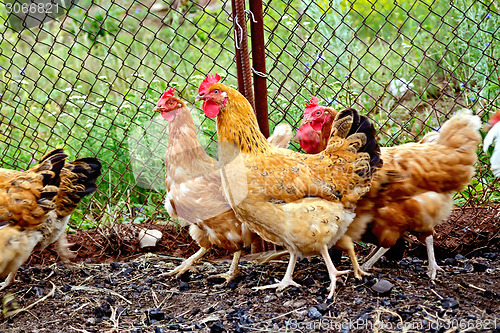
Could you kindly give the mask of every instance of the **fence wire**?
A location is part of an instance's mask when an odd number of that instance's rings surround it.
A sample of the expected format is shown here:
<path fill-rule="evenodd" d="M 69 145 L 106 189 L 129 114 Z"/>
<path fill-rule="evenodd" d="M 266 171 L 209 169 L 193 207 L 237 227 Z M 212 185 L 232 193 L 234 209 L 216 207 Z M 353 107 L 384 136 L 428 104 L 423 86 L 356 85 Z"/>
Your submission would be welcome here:
<path fill-rule="evenodd" d="M 28 169 L 44 152 L 61 146 L 74 158 L 88 155 L 100 157 L 104 168 L 98 191 L 84 202 L 71 220 L 72 229 L 89 229 L 117 222 L 149 222 L 170 219 L 162 205 L 164 195 L 163 158 L 168 135 L 165 131 L 166 124 L 151 111 L 166 87 L 175 87 L 179 95 L 195 108 L 194 100 L 200 80 L 211 71 L 222 75 L 225 83 L 236 87 L 235 45 L 231 5 L 228 0 L 110 1 L 83 0 L 75 3 L 67 13 L 42 25 L 19 31 L 9 24 L 12 13 L 1 10 L 0 45 L 0 135 L 2 159 L 1 168 Z M 430 130 L 435 130 L 458 109 L 470 108 L 485 121 L 499 108 L 500 11 L 495 1 L 472 1 L 417 0 L 404 2 L 384 0 L 281 1 L 269 0 L 263 3 L 270 129 L 282 122 L 298 127 L 306 101 L 316 95 L 322 104 L 339 109 L 352 106 L 366 114 L 377 124 L 381 145 L 389 146 L 417 140 Z M 456 245 L 464 238 L 465 228 L 474 229 L 489 240 L 498 237 L 498 214 L 491 213 L 489 220 L 479 213 L 468 214 L 470 207 L 495 206 L 500 196 L 498 185 L 489 169 L 487 154 L 480 153 L 475 176 L 470 187 L 455 196 L 463 218 L 454 214 L 454 218 L 463 220 L 455 231 Z M 214 122 L 194 110 L 200 140 L 211 154 L 215 154 L 217 137 Z"/>

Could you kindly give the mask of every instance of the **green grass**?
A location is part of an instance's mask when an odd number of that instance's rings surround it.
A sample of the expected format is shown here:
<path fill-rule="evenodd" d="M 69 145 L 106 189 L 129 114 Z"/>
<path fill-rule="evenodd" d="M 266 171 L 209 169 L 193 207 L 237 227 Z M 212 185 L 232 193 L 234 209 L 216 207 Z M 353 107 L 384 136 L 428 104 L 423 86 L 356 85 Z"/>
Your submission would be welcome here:
<path fill-rule="evenodd" d="M 55 22 L 17 34 L 4 26 L 5 12 L 0 10 L 0 116 L 1 166 L 25 169 L 51 147 L 64 147 L 72 158 L 94 154 L 103 162 L 104 168 L 98 192 L 82 204 L 72 222 L 73 228 L 92 228 L 99 224 L 115 221 L 132 222 L 169 218 L 161 205 L 164 195 L 162 170 L 165 138 L 161 120 L 153 123 L 152 108 L 166 86 L 174 86 L 183 98 L 192 104 L 200 81 L 209 71 L 222 73 L 225 84 L 236 85 L 233 34 L 228 15 L 230 8 L 204 11 L 194 6 L 182 9 L 188 13 L 181 26 L 179 13 L 169 13 L 163 21 L 147 11 L 146 5 L 129 0 L 118 3 L 85 0 L 72 10 L 62 26 Z M 314 93 L 323 103 L 340 108 L 353 105 L 369 114 L 380 126 L 382 144 L 389 145 L 411 141 L 438 126 L 457 108 L 454 96 L 476 112 L 488 113 L 499 107 L 499 72 L 492 59 L 500 59 L 499 35 L 500 17 L 494 7 L 467 0 L 457 0 L 451 8 L 448 1 L 418 1 L 415 6 L 394 7 L 394 1 L 377 1 L 373 6 L 366 0 L 351 2 L 307 1 L 273 1 L 265 9 L 269 98 L 271 127 L 284 120 L 295 126 L 300 120 L 304 104 Z M 481 154 L 477 177 L 471 186 L 456 198 L 459 204 L 486 204 L 497 201 L 500 196 L 497 189 L 488 189 L 494 178 L 487 167 L 488 157 Z M 200 140 L 210 153 L 215 154 L 215 125 L 198 111 L 192 112 L 200 130 Z M 412 81 L 415 93 L 400 103 L 389 92 L 388 85 L 396 78 Z M 442 112 L 419 106 L 442 95 L 442 91 L 453 91 L 452 97 L 441 97 L 436 105 Z M 135 178 L 133 171 L 145 166 L 150 170 Z M 155 148 L 151 151 L 138 149 L 140 143 Z M 447 13 L 445 19 L 435 13 Z"/>

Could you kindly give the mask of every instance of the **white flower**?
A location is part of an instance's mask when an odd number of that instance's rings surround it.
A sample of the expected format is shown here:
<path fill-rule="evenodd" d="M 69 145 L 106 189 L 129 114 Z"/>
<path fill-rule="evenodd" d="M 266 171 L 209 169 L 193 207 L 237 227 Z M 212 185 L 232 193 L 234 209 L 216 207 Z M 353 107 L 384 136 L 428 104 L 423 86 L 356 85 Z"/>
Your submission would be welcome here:
<path fill-rule="evenodd" d="M 401 97 L 403 96 L 405 92 L 414 87 L 413 83 L 409 82 L 404 79 L 397 79 L 399 78 L 392 80 L 389 86 L 389 90 L 393 96 L 397 97 Z"/>

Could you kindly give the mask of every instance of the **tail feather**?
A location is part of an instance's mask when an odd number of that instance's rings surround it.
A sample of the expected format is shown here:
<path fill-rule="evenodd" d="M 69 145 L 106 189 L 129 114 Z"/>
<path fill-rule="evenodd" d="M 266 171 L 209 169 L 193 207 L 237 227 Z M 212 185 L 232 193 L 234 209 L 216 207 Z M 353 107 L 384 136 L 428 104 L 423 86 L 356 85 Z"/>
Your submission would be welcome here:
<path fill-rule="evenodd" d="M 472 114 L 470 110 L 466 109 L 463 109 L 450 119 L 446 121 L 440 130 L 439 135 L 436 141 L 439 144 L 455 149 L 459 149 L 462 151 L 471 151 L 475 152 L 477 148 L 478 132 L 481 127 L 481 121 L 479 117 Z"/>
<path fill-rule="evenodd" d="M 361 115 L 354 109 L 351 108 L 340 111 L 337 115 L 335 122 L 332 127 L 337 130 L 332 130 L 330 140 L 335 135 L 344 138 L 349 138 L 358 140 L 362 140 L 360 146 L 356 148 L 359 153 L 367 153 L 370 157 L 370 166 L 372 170 L 382 167 L 383 163 L 381 157 L 380 147 L 376 139 L 376 131 L 372 122 L 365 116 Z"/>
<path fill-rule="evenodd" d="M 10 172 L 10 175 L 3 178 L 9 181 L 4 181 L 0 186 L 0 220 L 13 222 L 21 228 L 33 228 L 37 227 L 43 223 L 48 212 L 55 209 L 55 199 L 59 192 L 58 187 L 63 166 L 67 155 L 60 149 L 52 151 L 44 156 L 38 164 L 25 172 Z"/>
<path fill-rule="evenodd" d="M 64 165 L 67 156 L 62 149 L 56 149 L 51 151 L 42 157 L 37 165 L 27 171 L 32 172 L 39 174 L 44 178 L 42 179 L 43 186 L 52 185 L 58 186 L 60 178 L 59 177 L 61 171 Z"/>
<path fill-rule="evenodd" d="M 61 171 L 61 183 L 59 187 L 59 192 L 56 198 L 56 211 L 58 216 L 61 217 L 67 216 L 73 213 L 77 205 L 82 199 L 84 197 L 96 191 L 97 187 L 96 181 L 101 174 L 102 165 L 96 158 L 86 157 L 67 163 Z"/>

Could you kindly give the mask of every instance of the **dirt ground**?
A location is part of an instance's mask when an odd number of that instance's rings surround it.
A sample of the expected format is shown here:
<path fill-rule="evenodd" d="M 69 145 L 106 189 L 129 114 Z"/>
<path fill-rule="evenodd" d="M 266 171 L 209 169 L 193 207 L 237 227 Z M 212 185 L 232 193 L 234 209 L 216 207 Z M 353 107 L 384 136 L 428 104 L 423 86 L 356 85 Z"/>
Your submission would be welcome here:
<path fill-rule="evenodd" d="M 229 266 L 230 254 L 224 251 L 213 251 L 196 266 L 196 272 L 185 273 L 180 279 L 158 275 L 173 268 L 197 249 L 185 231 L 177 232 L 166 226 L 150 225 L 144 226 L 163 230 L 164 237 L 153 253 L 139 251 L 133 241 L 138 226 L 123 226 L 112 229 L 77 233 L 69 237 L 78 253 L 75 264 L 65 265 L 58 261 L 54 250 L 48 249 L 40 254 L 34 254 L 17 275 L 19 282 L 2 291 L 4 317 L 0 320 L 0 332 L 173 332 L 184 331 L 207 332 L 312 332 L 319 331 L 346 332 L 463 332 L 500 332 L 500 256 L 497 239 L 487 246 L 471 245 L 451 252 L 446 248 L 438 248 L 438 262 L 444 269 L 432 283 L 426 275 L 425 247 L 411 243 L 406 249 L 404 257 L 391 261 L 383 259 L 377 264 L 378 269 L 365 281 L 356 281 L 351 274 L 340 279 L 333 302 L 325 302 L 329 281 L 326 268 L 320 257 L 300 259 L 293 278 L 303 287 L 288 288 L 281 292 L 269 291 L 256 291 L 251 288 L 278 281 L 284 274 L 288 257 L 260 265 L 242 258 L 239 277 L 225 287 L 218 286 L 219 281 L 208 279 L 211 275 L 224 272 Z M 338 268 L 350 269 L 348 258 L 342 257 Z M 376 291 L 378 284 L 388 284 L 389 290 L 381 294 Z M 369 250 L 359 247 L 360 258 Z M 486 217 L 479 215 L 484 222 Z"/>

